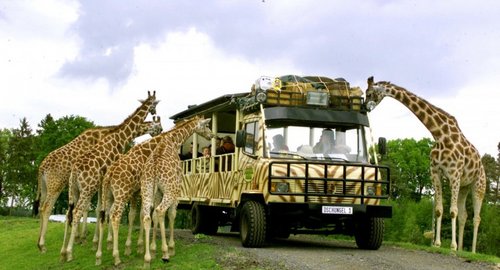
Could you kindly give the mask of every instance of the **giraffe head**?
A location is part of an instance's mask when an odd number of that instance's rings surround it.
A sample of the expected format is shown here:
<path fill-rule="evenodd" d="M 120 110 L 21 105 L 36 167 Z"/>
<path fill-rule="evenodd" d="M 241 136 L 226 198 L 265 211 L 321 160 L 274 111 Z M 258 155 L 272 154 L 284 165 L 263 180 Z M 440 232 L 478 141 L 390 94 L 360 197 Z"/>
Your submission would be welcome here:
<path fill-rule="evenodd" d="M 153 137 L 158 135 L 163 131 L 161 123 L 161 118 L 158 116 L 153 116 L 153 121 L 147 121 L 143 122 L 140 126 L 140 132 L 139 130 L 140 135 L 147 134 L 148 134 Z"/>
<path fill-rule="evenodd" d="M 386 86 L 389 83 L 382 81 L 378 82 L 374 82 L 373 76 L 368 78 L 368 87 L 365 93 L 366 94 L 366 98 L 365 103 L 368 110 L 369 111 L 373 110 L 382 100 L 384 97 L 388 95 L 388 92 Z"/>
<path fill-rule="evenodd" d="M 211 118 L 203 119 L 205 118 L 199 118 L 197 121 L 196 128 L 195 126 L 194 132 L 198 134 L 207 139 L 210 139 L 214 137 L 214 135 L 211 130 L 208 126 L 211 120 Z"/>
<path fill-rule="evenodd" d="M 149 113 L 153 114 L 151 115 L 156 115 L 156 106 L 160 101 L 161 100 L 156 100 L 156 90 L 155 92 L 154 90 L 152 95 L 150 91 L 148 91 L 148 98 L 145 100 L 138 100 L 143 104 L 151 104 L 149 107 Z"/>

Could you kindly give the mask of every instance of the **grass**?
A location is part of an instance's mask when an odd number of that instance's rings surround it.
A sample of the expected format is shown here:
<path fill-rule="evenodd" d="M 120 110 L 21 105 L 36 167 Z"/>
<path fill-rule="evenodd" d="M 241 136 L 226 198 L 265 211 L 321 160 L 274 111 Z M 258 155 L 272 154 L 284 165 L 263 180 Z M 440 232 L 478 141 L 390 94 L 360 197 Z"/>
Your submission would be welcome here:
<path fill-rule="evenodd" d="M 50 221 L 46 237 L 47 253 L 41 254 L 36 246 L 39 232 L 39 220 L 31 218 L 11 217 L 0 216 L 0 270 L 9 269 L 143 269 L 143 255 L 136 252 L 136 242 L 137 232 L 133 234 L 132 255 L 128 257 L 123 254 L 127 228 L 123 226 L 120 230 L 120 248 L 122 264 L 117 267 L 113 266 L 113 259 L 111 251 L 103 250 L 102 264 L 95 267 L 95 252 L 92 248 L 91 236 L 87 237 L 87 244 L 74 246 L 74 261 L 62 263 L 59 260 L 59 252 L 62 244 L 64 228 L 64 224 Z M 176 253 L 166 265 L 158 256 L 151 261 L 151 269 L 224 269 L 218 262 L 229 265 L 234 269 L 263 269 L 259 264 L 244 257 L 234 248 L 223 246 L 218 246 L 210 243 L 210 236 L 199 234 L 188 240 L 181 237 L 176 237 Z M 500 265 L 500 258 L 495 256 L 468 252 L 452 252 L 448 247 L 450 243 L 443 243 L 443 247 L 439 248 L 428 246 L 421 246 L 412 244 L 384 241 L 384 245 L 391 245 L 411 250 L 422 250 L 427 252 L 436 253 L 460 257 L 467 261 L 481 261 L 491 263 L 495 265 Z M 345 241 L 353 241 L 352 237 L 348 239 L 336 236 L 330 238 Z M 89 224 L 89 231 L 93 232 L 95 224 Z M 160 249 L 160 240 L 157 238 L 157 245 Z"/>
<path fill-rule="evenodd" d="M 143 255 L 137 253 L 135 249 L 136 238 L 133 238 L 132 255 L 128 257 L 123 255 L 126 227 L 120 228 L 120 248 L 122 264 L 117 267 L 113 266 L 113 259 L 111 251 L 104 249 L 101 266 L 95 266 L 95 252 L 92 248 L 91 238 L 87 236 L 87 244 L 74 246 L 74 261 L 62 263 L 59 260 L 59 253 L 62 243 L 65 224 L 50 222 L 46 236 L 47 252 L 43 255 L 38 250 L 37 243 L 39 228 L 39 220 L 31 218 L 7 217 L 0 217 L 0 270 L 7 269 L 130 269 L 141 269 L 143 265 Z M 170 262 L 166 264 L 162 262 L 158 255 L 151 261 L 151 269 L 197 269 L 222 269 L 215 260 L 217 251 L 213 246 L 207 243 L 199 242 L 179 241 L 176 237 L 176 255 L 171 258 Z M 89 231 L 93 232 L 95 224 L 89 224 Z M 160 249 L 160 242 L 158 238 L 157 245 Z"/>

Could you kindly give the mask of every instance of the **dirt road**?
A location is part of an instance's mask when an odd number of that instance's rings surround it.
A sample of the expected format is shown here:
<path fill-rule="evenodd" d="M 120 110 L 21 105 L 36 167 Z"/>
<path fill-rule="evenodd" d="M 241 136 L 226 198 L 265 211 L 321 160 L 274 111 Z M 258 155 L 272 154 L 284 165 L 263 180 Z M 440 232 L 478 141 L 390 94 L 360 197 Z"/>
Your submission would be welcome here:
<path fill-rule="evenodd" d="M 302 235 L 292 236 L 288 239 L 274 241 L 264 248 L 242 248 L 238 234 L 220 233 L 215 236 L 206 236 L 197 239 L 188 231 L 181 231 L 175 235 L 189 241 L 201 241 L 213 244 L 220 250 L 219 264 L 226 269 L 288 269 L 292 270 L 325 269 L 358 269 L 362 270 L 375 269 L 386 270 L 390 269 L 399 270 L 404 269 L 447 270 L 491 269 L 500 270 L 497 266 L 481 262 L 468 262 L 461 258 L 452 256 L 430 253 L 424 251 L 408 250 L 384 244 L 378 251 L 359 250 L 354 242 L 330 240 L 323 237 Z"/>

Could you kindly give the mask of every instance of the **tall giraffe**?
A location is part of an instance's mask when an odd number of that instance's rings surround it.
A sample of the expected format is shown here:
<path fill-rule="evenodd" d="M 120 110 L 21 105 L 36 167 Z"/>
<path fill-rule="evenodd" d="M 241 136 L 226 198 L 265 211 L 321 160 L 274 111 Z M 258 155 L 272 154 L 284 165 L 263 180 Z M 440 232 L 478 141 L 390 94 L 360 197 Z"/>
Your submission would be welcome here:
<path fill-rule="evenodd" d="M 131 236 L 134 222 L 137 211 L 137 205 L 139 197 L 140 184 L 140 180 L 146 160 L 156 147 L 163 137 L 168 136 L 169 132 L 164 132 L 159 135 L 132 147 L 126 154 L 121 157 L 109 167 L 102 181 L 102 202 L 100 212 L 101 219 L 100 223 L 98 248 L 96 254 L 96 265 L 101 265 L 102 248 L 105 220 L 108 215 L 111 225 L 108 231 L 108 242 L 113 238 L 113 256 L 115 259 L 115 265 L 120 264 L 118 241 L 119 225 L 126 203 L 130 201 L 130 207 L 128 219 L 129 223 L 127 238 L 125 246 L 125 255 L 130 255 L 131 251 Z M 141 223 L 141 230 L 138 242 L 139 247 L 138 252 L 142 252 L 142 222 Z M 109 237 L 111 231 L 114 237 Z"/>
<path fill-rule="evenodd" d="M 368 88 L 366 92 L 366 99 L 369 109 L 373 109 L 386 95 L 399 101 L 409 109 L 425 126 L 433 136 L 435 143 L 430 153 L 431 165 L 431 177 L 435 191 L 436 235 L 434 245 L 441 246 L 440 236 L 443 211 L 441 179 L 448 179 L 451 190 L 450 212 L 452 221 L 452 233 L 451 250 L 457 250 L 456 233 L 456 218 L 459 222 L 458 249 L 463 250 L 463 233 L 467 215 L 465 202 L 468 194 L 472 189 L 474 215 L 473 222 L 474 226 L 473 233 L 472 252 L 475 253 L 482 201 L 484 197 L 486 185 L 485 173 L 479 153 L 473 145 L 469 142 L 461 131 L 455 118 L 446 112 L 412 93 L 404 88 L 385 81 L 375 82 L 371 76 L 368 80 Z"/>
<path fill-rule="evenodd" d="M 38 242 L 39 249 L 42 253 L 46 253 L 45 236 L 48 224 L 49 217 L 56 201 L 62 191 L 68 184 L 72 164 L 78 156 L 86 152 L 110 131 L 114 126 L 109 127 L 101 127 L 91 128 L 84 131 L 73 140 L 48 154 L 40 164 L 38 172 L 38 181 L 37 200 L 40 206 L 40 230 Z"/>
<path fill-rule="evenodd" d="M 165 263 L 169 261 L 169 255 L 175 255 L 175 247 L 173 231 L 177 205 L 178 203 L 177 199 L 180 194 L 180 188 L 182 177 L 182 173 L 181 162 L 178 154 L 179 148 L 184 141 L 195 132 L 207 137 L 213 137 L 211 131 L 207 126 L 210 120 L 195 116 L 178 125 L 170 131 L 168 136 L 163 137 L 152 153 L 146 161 L 143 173 L 141 177 L 141 190 L 142 208 L 143 224 L 145 231 L 145 245 L 144 266 L 149 268 L 151 260 L 149 232 L 151 227 L 151 219 L 150 212 L 153 207 L 154 194 L 159 190 L 163 195 L 162 199 L 155 209 L 155 215 L 159 223 L 162 240 L 162 259 Z M 166 240 L 164 221 L 167 208 L 168 210 L 170 239 L 167 246 Z"/>
<path fill-rule="evenodd" d="M 135 138 L 146 133 L 154 133 L 159 131 L 157 122 L 143 122 L 149 113 L 156 114 L 156 108 L 157 102 L 155 92 L 151 95 L 148 90 L 148 98 L 137 108 L 135 112 L 114 129 L 95 145 L 91 150 L 79 157 L 72 166 L 69 184 L 69 208 L 67 214 L 64 239 L 61 251 L 61 260 L 71 261 L 73 258 L 72 250 L 77 232 L 77 226 L 83 212 L 89 208 L 92 196 L 98 191 L 100 192 L 101 178 L 105 173 L 108 166 L 118 158 L 127 144 Z M 98 208 L 100 203 L 100 196 L 98 196 Z M 71 225 L 71 232 L 68 231 Z"/>

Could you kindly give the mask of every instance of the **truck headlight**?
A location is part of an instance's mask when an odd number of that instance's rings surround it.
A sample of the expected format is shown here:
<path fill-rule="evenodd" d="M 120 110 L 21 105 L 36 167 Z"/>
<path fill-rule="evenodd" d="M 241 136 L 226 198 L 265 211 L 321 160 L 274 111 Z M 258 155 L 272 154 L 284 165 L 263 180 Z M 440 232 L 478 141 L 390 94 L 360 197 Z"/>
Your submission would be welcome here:
<path fill-rule="evenodd" d="M 290 191 L 290 187 L 289 183 L 281 182 L 277 183 L 272 183 L 271 188 L 271 192 L 273 192 L 286 193 Z"/>

